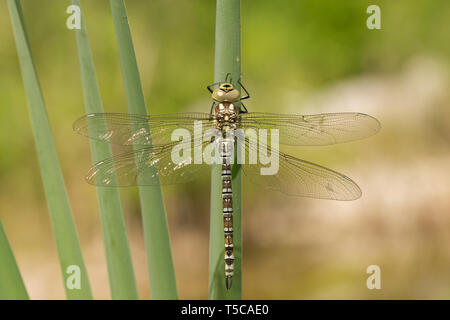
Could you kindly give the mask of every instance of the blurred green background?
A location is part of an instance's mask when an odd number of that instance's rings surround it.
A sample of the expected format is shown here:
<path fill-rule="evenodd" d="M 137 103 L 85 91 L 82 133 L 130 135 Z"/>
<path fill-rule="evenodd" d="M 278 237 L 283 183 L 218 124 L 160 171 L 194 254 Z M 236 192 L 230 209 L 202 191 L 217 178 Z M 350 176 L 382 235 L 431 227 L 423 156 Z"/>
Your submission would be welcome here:
<path fill-rule="evenodd" d="M 371 139 L 335 146 L 316 148 L 286 148 L 287 152 L 347 174 L 360 184 L 364 197 L 351 203 L 289 197 L 265 190 L 244 181 L 243 242 L 243 297 L 247 299 L 412 298 L 450 298 L 450 67 L 450 2 L 446 0 L 351 1 L 311 0 L 278 2 L 267 0 L 252 1 L 242 0 L 242 80 L 253 97 L 245 104 L 250 111 L 306 113 L 357 111 L 374 115 L 382 124 L 382 131 Z M 0 4 L 0 214 L 30 295 L 32 299 L 65 298 L 38 166 L 7 4 L 3 0 Z M 108 281 L 95 190 L 82 179 L 90 164 L 88 140 L 72 132 L 72 123 L 84 110 L 74 31 L 66 29 L 66 9 L 71 1 L 23 0 L 23 11 L 52 129 L 74 214 L 95 298 L 109 298 Z M 215 11 L 215 1 L 183 0 L 128 1 L 126 5 L 149 113 L 167 113 L 181 111 L 209 111 L 210 97 L 205 88 L 213 79 Z M 206 175 L 191 183 L 163 188 L 167 211 L 180 298 L 207 299 L 208 287 L 209 180 Z M 105 110 L 109 112 L 127 112 L 109 1 L 84 0 L 82 4 Z M 124 188 L 122 194 L 140 297 L 149 298 L 149 289 L 137 188 Z M 380 5 L 382 30 L 368 30 L 366 8 L 372 4 Z M 366 268 L 373 263 L 381 267 L 381 290 L 368 290 Z"/>

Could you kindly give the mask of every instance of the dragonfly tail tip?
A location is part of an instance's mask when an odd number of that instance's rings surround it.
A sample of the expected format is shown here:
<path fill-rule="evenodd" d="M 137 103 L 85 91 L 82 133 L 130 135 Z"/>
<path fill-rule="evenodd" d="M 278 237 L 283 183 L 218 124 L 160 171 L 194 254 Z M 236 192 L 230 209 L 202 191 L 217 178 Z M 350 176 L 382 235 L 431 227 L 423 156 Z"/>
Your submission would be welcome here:
<path fill-rule="evenodd" d="M 226 276 L 226 282 L 225 280 L 227 290 L 230 290 L 232 285 L 232 276 Z"/>

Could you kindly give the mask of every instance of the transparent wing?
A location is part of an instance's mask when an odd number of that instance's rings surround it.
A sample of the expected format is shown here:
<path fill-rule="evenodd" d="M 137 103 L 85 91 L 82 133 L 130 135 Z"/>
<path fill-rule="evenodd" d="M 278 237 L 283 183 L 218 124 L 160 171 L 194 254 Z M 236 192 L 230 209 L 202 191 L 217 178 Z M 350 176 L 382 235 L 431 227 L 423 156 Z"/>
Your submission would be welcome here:
<path fill-rule="evenodd" d="M 265 146 L 269 155 L 273 152 L 279 155 L 279 164 L 278 171 L 272 175 L 261 175 L 261 168 L 269 165 L 253 164 L 245 164 L 242 166 L 245 176 L 252 182 L 273 190 L 279 191 L 288 195 L 326 199 L 339 200 L 355 200 L 361 196 L 361 191 L 357 184 L 346 176 L 332 170 L 310 162 L 296 158 L 278 151 L 268 146 Z M 257 146 L 246 141 L 245 146 L 246 154 L 257 151 Z"/>
<path fill-rule="evenodd" d="M 173 143 L 162 146 L 144 147 L 128 152 L 124 153 L 97 163 L 87 172 L 86 179 L 88 183 L 100 186 L 128 186 L 145 185 L 149 186 L 156 185 L 167 185 L 186 182 L 195 179 L 198 175 L 200 170 L 210 166 L 206 164 L 194 164 L 194 140 L 183 143 Z M 190 155 L 186 157 L 184 161 L 172 161 L 172 153 L 173 149 L 176 145 L 185 149 Z M 203 142 L 201 145 L 202 148 L 210 142 Z"/>
<path fill-rule="evenodd" d="M 209 114 L 205 113 L 178 113 L 158 115 L 145 115 L 114 113 L 96 113 L 83 116 L 75 121 L 73 125 L 73 130 L 82 135 L 93 139 L 105 141 L 115 144 L 124 145 L 163 145 L 171 143 L 171 135 L 174 129 L 181 128 L 186 128 L 193 136 L 194 132 L 194 121 L 200 121 L 203 129 L 208 129 L 213 127 L 213 122 L 209 120 Z"/>
<path fill-rule="evenodd" d="M 86 176 L 87 183 L 102 186 L 167 185 L 171 184 L 182 183 L 193 180 L 200 174 L 202 169 L 210 168 L 208 164 L 193 164 L 193 149 L 194 143 L 178 144 L 178 147 L 185 147 L 191 155 L 183 162 L 172 162 L 172 153 L 175 143 L 163 146 L 145 147 L 125 153 L 98 163 L 89 170 Z M 279 158 L 279 170 L 273 175 L 261 175 L 262 164 L 245 164 L 242 169 L 246 177 L 252 182 L 277 191 L 290 195 L 339 200 L 353 200 L 361 197 L 361 190 L 351 179 L 330 169 L 278 152 Z M 257 152 L 258 148 L 247 142 L 245 143 L 246 153 Z M 268 154 L 278 151 L 266 146 Z M 203 142 L 200 147 L 203 148 L 211 142 Z"/>
<path fill-rule="evenodd" d="M 261 113 L 244 113 L 240 115 L 240 126 L 244 129 L 248 128 L 257 129 L 279 129 L 279 143 L 287 145 L 307 146 L 328 145 L 351 141 L 366 138 L 378 132 L 380 128 L 380 124 L 377 119 L 365 114 L 359 113 L 330 113 L 311 115 L 295 115 L 283 114 Z"/>

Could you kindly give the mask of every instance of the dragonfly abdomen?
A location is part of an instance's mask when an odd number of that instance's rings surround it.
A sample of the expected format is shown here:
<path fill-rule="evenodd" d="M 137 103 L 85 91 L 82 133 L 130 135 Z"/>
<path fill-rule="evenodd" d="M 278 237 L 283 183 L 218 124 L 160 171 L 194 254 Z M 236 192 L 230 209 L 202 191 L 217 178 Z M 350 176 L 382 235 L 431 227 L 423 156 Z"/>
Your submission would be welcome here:
<path fill-rule="evenodd" d="M 223 138 L 219 143 L 220 143 L 222 161 L 222 189 L 223 211 L 224 232 L 225 242 L 225 252 L 224 250 L 226 288 L 230 290 L 232 283 L 232 279 L 234 272 L 234 260 L 233 227 L 232 185 L 231 168 L 231 158 L 234 145 L 234 139 Z"/>

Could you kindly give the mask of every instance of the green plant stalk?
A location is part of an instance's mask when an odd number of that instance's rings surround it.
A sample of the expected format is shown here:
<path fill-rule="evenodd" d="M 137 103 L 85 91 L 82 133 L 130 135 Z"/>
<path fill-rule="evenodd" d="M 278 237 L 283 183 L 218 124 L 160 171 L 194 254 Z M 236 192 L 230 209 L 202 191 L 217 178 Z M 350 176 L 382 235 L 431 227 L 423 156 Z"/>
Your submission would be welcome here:
<path fill-rule="evenodd" d="M 0 300 L 28 300 L 29 297 L 12 251 L 9 244 L 6 234 L 4 230 L 1 221 L 0 223 L 0 295 Z"/>
<path fill-rule="evenodd" d="M 112 299 L 138 299 L 138 295 L 127 233 L 119 190 L 116 188 L 106 188 L 98 187 L 97 192 L 107 263 L 109 280 Z M 93 60 L 83 17 L 81 16 L 81 29 L 75 29 L 83 88 L 86 113 L 103 113 L 102 103 L 94 66 Z M 110 145 L 107 143 L 91 139 L 90 144 L 93 164 L 112 156 Z M 72 0 L 72 4 L 80 6 L 80 0 Z"/>
<path fill-rule="evenodd" d="M 153 299 L 176 299 L 178 297 L 167 222 L 166 214 L 161 189 L 159 186 L 152 187 L 144 186 L 140 186 L 139 190 L 145 241 L 146 246 L 151 295 Z M 146 114 L 146 107 L 136 59 L 127 17 L 125 5 L 123 0 L 110 0 L 115 28 L 125 88 L 128 107 L 130 113 L 139 114 Z M 149 171 L 149 175 L 154 174 Z"/>
<path fill-rule="evenodd" d="M 234 233 L 233 238 L 235 262 L 232 288 L 228 291 L 225 286 L 224 255 L 224 231 L 222 209 L 222 196 L 221 165 L 214 165 L 212 169 L 211 182 L 210 240 L 209 299 L 242 299 L 242 251 L 241 222 L 242 202 L 241 198 L 242 186 L 241 165 L 233 164 L 232 170 L 233 214 L 233 227 Z M 240 90 L 237 81 L 240 76 L 240 0 L 217 0 L 216 8 L 215 65 L 214 82 L 224 81 L 227 73 L 231 73 L 232 83 Z"/>
<path fill-rule="evenodd" d="M 18 0 L 8 0 L 9 7 L 25 89 L 27 95 L 29 110 L 41 172 L 45 193 L 50 214 L 51 222 L 59 256 L 67 299 L 93 299 L 87 273 L 84 263 L 76 229 L 67 195 L 59 162 L 47 117 L 45 106 L 30 48 L 20 4 Z M 78 266 L 80 271 L 80 289 L 69 288 L 68 284 L 74 279 L 75 273 L 68 273 L 67 268 L 72 265 Z"/>

